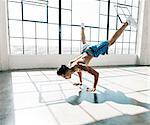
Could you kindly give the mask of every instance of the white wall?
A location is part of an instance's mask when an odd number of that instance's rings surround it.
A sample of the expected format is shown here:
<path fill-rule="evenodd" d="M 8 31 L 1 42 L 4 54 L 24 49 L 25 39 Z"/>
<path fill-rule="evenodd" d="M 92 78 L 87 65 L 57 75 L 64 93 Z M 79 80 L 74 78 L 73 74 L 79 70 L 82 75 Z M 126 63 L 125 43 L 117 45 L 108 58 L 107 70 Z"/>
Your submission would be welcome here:
<path fill-rule="evenodd" d="M 149 25 L 150 21 L 150 0 L 141 0 L 140 9 L 139 17 L 139 21 L 137 39 L 137 55 L 138 57 L 137 64 L 142 65 L 150 65 L 150 29 Z"/>
<path fill-rule="evenodd" d="M 16 56 L 11 55 L 10 57 L 9 55 L 9 65 L 10 69 L 18 69 L 35 68 L 55 68 L 63 64 L 68 65 L 69 61 L 75 57 L 79 55 L 58 55 L 40 56 L 30 56 L 24 55 L 18 56 L 14 55 Z M 94 58 L 91 62 L 91 65 L 94 66 L 104 66 L 121 65 L 134 65 L 136 64 L 137 56 L 135 55 L 106 55 L 98 58 Z"/>
<path fill-rule="evenodd" d="M 7 17 L 6 4 L 7 6 L 6 0 L 0 0 L 0 70 L 7 70 L 8 68 L 8 54 L 7 49 L 8 51 L 7 47 L 8 37 L 8 26 L 7 21 L 8 23 Z"/>

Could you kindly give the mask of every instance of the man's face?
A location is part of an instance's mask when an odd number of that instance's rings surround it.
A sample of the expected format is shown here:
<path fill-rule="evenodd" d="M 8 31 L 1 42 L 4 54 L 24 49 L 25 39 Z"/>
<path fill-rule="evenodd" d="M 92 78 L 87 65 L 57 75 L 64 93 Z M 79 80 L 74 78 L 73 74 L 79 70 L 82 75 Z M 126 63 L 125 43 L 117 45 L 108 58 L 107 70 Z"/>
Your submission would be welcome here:
<path fill-rule="evenodd" d="M 66 79 L 70 79 L 71 77 L 71 73 L 72 72 L 68 71 L 66 73 L 61 75 L 62 77 Z"/>

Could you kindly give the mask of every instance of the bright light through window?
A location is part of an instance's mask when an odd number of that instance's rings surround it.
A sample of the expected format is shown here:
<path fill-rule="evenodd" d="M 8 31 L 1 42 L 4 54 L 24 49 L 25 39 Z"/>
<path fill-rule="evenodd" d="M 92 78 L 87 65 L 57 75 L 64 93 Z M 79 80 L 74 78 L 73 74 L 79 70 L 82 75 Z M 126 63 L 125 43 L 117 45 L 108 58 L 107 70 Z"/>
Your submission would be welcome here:
<path fill-rule="evenodd" d="M 110 0 L 110 7 L 109 4 L 109 0 L 61 0 L 61 5 L 58 0 L 8 0 L 9 24 L 10 50 L 10 54 L 17 55 L 17 54 L 36 55 L 62 54 L 79 54 L 81 51 L 82 45 L 80 41 L 80 26 L 83 22 L 85 26 L 85 31 L 86 39 L 88 43 L 93 44 L 97 43 L 102 40 L 106 40 L 111 38 L 118 28 L 122 26 L 117 14 L 122 12 L 122 8 L 117 7 L 115 10 L 115 6 L 122 6 L 125 8 L 123 13 L 127 15 L 130 13 L 133 18 L 138 21 L 139 0 Z M 136 34 L 137 32 L 135 28 L 128 26 L 124 32 L 114 45 L 109 48 L 109 54 L 135 54 L 136 50 Z M 124 21 L 126 20 L 124 15 L 120 14 L 121 19 Z"/>

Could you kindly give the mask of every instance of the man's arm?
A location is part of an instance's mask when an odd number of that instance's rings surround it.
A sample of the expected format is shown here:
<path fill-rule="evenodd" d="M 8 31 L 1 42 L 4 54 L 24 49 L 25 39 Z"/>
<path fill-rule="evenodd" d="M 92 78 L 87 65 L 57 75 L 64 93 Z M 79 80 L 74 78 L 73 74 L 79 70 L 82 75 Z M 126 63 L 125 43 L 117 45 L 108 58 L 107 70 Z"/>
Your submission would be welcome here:
<path fill-rule="evenodd" d="M 84 71 L 86 71 L 90 74 L 94 76 L 94 82 L 93 89 L 87 91 L 95 91 L 96 90 L 97 82 L 98 84 L 99 73 L 92 68 L 93 67 L 82 65 L 77 65 L 74 67 L 79 68 Z"/>
<path fill-rule="evenodd" d="M 70 65 L 76 61 L 76 60 L 80 59 L 83 55 L 82 54 L 72 60 L 70 61 Z"/>
<path fill-rule="evenodd" d="M 78 86 L 82 86 L 82 72 L 81 71 L 77 72 L 77 73 L 79 77 L 80 82 L 78 83 L 73 83 L 73 85 Z"/>

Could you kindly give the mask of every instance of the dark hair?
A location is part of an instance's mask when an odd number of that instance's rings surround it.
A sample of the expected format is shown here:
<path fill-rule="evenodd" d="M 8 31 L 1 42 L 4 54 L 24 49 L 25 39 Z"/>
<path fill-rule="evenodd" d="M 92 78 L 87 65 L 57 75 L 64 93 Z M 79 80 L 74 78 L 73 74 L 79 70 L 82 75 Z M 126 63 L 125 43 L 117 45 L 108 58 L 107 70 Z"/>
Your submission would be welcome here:
<path fill-rule="evenodd" d="M 65 74 L 69 69 L 70 68 L 65 65 L 61 65 L 57 70 L 57 75 L 61 75 L 64 74 L 65 76 Z"/>

